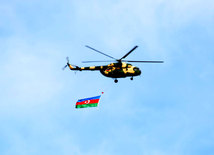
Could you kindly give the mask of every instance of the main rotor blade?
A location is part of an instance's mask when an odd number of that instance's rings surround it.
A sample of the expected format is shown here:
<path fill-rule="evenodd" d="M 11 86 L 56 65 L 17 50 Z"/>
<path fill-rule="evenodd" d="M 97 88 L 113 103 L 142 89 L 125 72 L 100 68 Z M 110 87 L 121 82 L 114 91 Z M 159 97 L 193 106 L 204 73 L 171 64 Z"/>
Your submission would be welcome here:
<path fill-rule="evenodd" d="M 105 61 L 82 61 L 82 63 L 86 63 L 99 62 L 112 62 L 112 60 L 107 60 Z"/>
<path fill-rule="evenodd" d="M 138 47 L 139 46 L 135 46 L 132 50 L 130 50 L 127 54 L 123 56 L 120 60 L 124 59 L 126 57 Z"/>
<path fill-rule="evenodd" d="M 123 60 L 123 62 L 131 62 L 144 63 L 164 63 L 164 61 L 135 61 L 127 60 Z"/>
<path fill-rule="evenodd" d="M 93 48 L 87 45 L 84 47 L 86 47 L 95 51 L 106 56 L 111 58 L 117 60 L 117 59 L 104 53 Z"/>

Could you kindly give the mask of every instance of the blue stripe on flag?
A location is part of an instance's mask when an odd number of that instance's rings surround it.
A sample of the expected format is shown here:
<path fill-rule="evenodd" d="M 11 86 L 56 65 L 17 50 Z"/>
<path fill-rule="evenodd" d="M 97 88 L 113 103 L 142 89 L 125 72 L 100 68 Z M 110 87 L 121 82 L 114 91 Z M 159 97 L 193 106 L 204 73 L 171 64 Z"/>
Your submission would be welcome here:
<path fill-rule="evenodd" d="M 101 96 L 102 95 L 98 96 L 88 98 L 80 99 L 76 102 L 81 102 L 87 100 L 99 99 Z"/>

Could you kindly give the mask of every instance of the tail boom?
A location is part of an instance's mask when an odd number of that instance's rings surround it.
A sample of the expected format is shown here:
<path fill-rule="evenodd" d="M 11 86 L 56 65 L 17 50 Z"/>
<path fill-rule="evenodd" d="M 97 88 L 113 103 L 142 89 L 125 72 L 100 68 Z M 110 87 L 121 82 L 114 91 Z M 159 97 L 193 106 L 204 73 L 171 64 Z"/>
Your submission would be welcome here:
<path fill-rule="evenodd" d="M 97 66 L 83 67 L 73 66 L 69 64 L 68 65 L 71 71 L 72 70 L 76 70 L 83 71 L 81 70 L 89 71 L 89 70 L 93 71 L 97 70 L 101 70 L 106 67 L 102 66 Z"/>

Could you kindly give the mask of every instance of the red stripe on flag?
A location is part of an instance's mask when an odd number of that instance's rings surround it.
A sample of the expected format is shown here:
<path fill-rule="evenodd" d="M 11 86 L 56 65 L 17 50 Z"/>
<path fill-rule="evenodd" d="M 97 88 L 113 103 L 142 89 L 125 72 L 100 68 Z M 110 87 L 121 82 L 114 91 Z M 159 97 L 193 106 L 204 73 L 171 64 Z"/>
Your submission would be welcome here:
<path fill-rule="evenodd" d="M 77 102 L 76 105 L 90 104 L 98 103 L 99 101 L 99 99 L 93 99 L 91 100 L 86 100 L 81 102 Z"/>

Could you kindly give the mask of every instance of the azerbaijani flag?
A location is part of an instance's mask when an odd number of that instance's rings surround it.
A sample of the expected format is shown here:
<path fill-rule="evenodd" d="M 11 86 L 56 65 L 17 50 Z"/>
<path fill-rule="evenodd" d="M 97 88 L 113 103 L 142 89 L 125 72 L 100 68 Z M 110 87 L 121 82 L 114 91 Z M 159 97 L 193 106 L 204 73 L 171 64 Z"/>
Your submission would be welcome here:
<path fill-rule="evenodd" d="M 98 105 L 98 103 L 100 99 L 101 95 L 100 96 L 90 97 L 92 98 L 79 99 L 76 103 L 76 108 L 82 108 L 93 107 L 97 107 Z"/>

